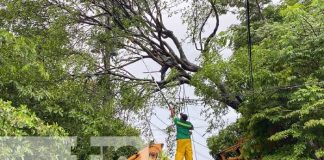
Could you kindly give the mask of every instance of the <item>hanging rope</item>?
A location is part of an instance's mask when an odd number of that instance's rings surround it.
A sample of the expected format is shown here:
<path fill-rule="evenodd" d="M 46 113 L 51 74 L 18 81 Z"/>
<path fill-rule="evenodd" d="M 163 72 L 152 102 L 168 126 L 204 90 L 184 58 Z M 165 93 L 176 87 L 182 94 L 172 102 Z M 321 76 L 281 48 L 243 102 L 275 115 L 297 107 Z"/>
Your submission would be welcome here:
<path fill-rule="evenodd" d="M 155 114 L 157 113 L 152 114 L 161 122 L 167 126 L 169 125 L 160 118 Z"/>
<path fill-rule="evenodd" d="M 185 87 L 183 84 L 183 92 L 182 99 L 183 97 L 182 101 L 184 109 L 183 110 L 187 112 L 188 118 L 190 121 L 189 111 L 187 106 L 186 108 L 185 96 L 186 98 Z M 193 143 L 194 141 L 193 146 L 195 159 L 197 160 L 197 151 L 195 145 L 194 137 L 195 136 L 191 135 L 192 139 Z"/>
<path fill-rule="evenodd" d="M 147 64 L 146 64 L 142 55 L 140 55 L 141 57 L 141 59 L 147 70 L 149 75 L 150 75 L 152 79 L 156 85 L 158 89 L 160 94 L 161 94 L 163 99 L 164 99 L 168 106 L 169 110 L 173 108 L 171 106 L 170 104 L 163 93 L 158 83 L 157 83 L 152 75 L 150 70 Z M 154 127 L 156 127 L 160 130 L 168 135 L 169 138 L 171 136 L 168 132 L 163 130 L 156 126 Z M 157 118 L 163 123 L 167 125 L 164 121 L 163 121 L 155 114 L 154 114 L 156 117 Z M 151 121 L 150 123 L 152 124 Z M 171 147 L 172 149 L 172 146 Z"/>
<path fill-rule="evenodd" d="M 182 104 L 183 106 L 183 101 L 181 101 L 181 84 L 179 87 L 178 97 L 179 101 L 179 105 L 181 105 Z M 181 114 L 182 112 L 182 107 L 179 107 L 179 110 Z"/>
<path fill-rule="evenodd" d="M 252 95 L 253 95 L 254 89 L 254 83 L 253 74 L 252 57 L 252 43 L 251 39 L 250 22 L 250 5 L 249 0 L 246 0 L 246 12 L 247 34 L 248 51 L 249 65 L 250 81 L 250 86 L 252 91 Z"/>
<path fill-rule="evenodd" d="M 164 99 L 167 104 L 169 108 L 170 109 L 171 109 L 171 105 L 170 104 L 164 95 L 159 85 L 155 80 L 150 71 L 147 65 L 144 60 L 143 56 L 141 55 L 140 54 L 141 58 L 141 59 L 147 70 L 149 75 L 150 75 L 152 79 L 156 85 L 158 89 L 160 94 L 161 94 L 163 99 Z"/>

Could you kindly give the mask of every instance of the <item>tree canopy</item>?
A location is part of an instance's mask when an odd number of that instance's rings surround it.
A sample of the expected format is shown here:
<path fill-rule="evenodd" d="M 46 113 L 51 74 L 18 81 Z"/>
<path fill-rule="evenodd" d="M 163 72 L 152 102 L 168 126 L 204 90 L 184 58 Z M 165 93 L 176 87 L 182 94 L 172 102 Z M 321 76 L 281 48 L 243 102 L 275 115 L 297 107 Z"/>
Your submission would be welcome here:
<path fill-rule="evenodd" d="M 205 59 L 203 68 L 196 76 L 198 85 L 197 90 L 201 95 L 205 95 L 211 98 L 214 94 L 208 92 L 218 92 L 212 89 L 213 82 L 222 79 L 223 83 L 226 83 L 231 93 L 239 93 L 243 96 L 244 101 L 238 110 L 242 117 L 238 119 L 239 127 L 244 133 L 240 134 L 248 139 L 243 148 L 245 157 L 249 159 L 256 157 L 262 157 L 262 159 L 319 159 L 323 158 L 323 103 L 323 96 L 324 92 L 323 87 L 323 67 L 324 61 L 322 25 L 323 15 L 323 4 L 315 0 L 304 2 L 286 1 L 276 6 L 268 6 L 264 11 L 272 10 L 269 15 L 263 12 L 266 20 L 254 22 L 252 26 L 254 43 L 253 48 L 253 60 L 254 92 L 249 83 L 248 60 L 246 45 L 238 38 L 242 33 L 241 25 L 235 26 L 225 33 L 220 36 L 219 41 L 223 42 L 230 41 L 234 48 L 234 52 L 232 56 L 229 60 L 225 61 L 219 57 L 216 53 L 208 55 Z M 210 140 L 210 147 L 220 145 L 222 141 L 218 142 L 212 142 L 214 138 L 224 140 L 231 138 L 231 134 L 224 135 L 220 134 Z M 208 79 L 210 83 L 201 83 L 203 79 Z M 231 128 L 226 128 L 227 132 L 233 132 Z"/>
<path fill-rule="evenodd" d="M 299 1 L 293 0 L 285 0 L 275 5 L 268 0 L 256 0 L 251 3 L 251 27 L 253 44 L 252 52 L 254 84 L 249 83 L 250 75 L 248 65 L 249 61 L 247 53 L 245 5 L 242 1 L 210 0 L 115 0 L 111 1 L 101 0 L 73 0 L 69 1 L 53 0 L 0 0 L 0 110 L 2 126 L 0 130 L 1 136 L 38 135 L 57 135 L 78 136 L 80 145 L 73 150 L 82 158 L 94 151 L 89 146 L 89 136 L 137 136 L 144 133 L 130 124 L 141 121 L 147 122 L 140 127 L 147 129 L 143 132 L 149 135 L 151 131 L 147 126 L 151 112 L 150 103 L 159 90 L 174 89 L 180 85 L 187 84 L 195 87 L 195 94 L 203 99 L 205 105 L 214 110 L 217 116 L 230 107 L 241 115 L 236 124 L 227 128 L 210 139 L 208 144 L 214 157 L 218 152 L 227 147 L 241 136 L 247 139 L 243 147 L 243 156 L 248 159 L 259 157 L 266 159 L 323 159 L 324 130 L 323 113 L 324 100 L 323 78 L 324 80 L 323 13 L 324 7 L 320 0 Z M 188 39 L 200 55 L 198 61 L 190 61 L 188 57 L 191 53 L 185 52 L 184 43 L 165 23 L 169 17 L 180 14 L 183 21 L 183 29 L 187 29 Z M 152 60 L 162 68 L 159 70 L 161 78 L 156 80 L 135 75 L 130 72 L 129 67 L 143 60 Z M 227 31 L 217 32 L 221 22 L 219 17 L 230 12 L 236 14 L 241 23 L 230 27 Z M 234 52 L 228 59 L 224 59 L 220 53 L 224 48 L 229 48 Z M 113 157 L 120 155 L 119 150 Z M 140 119 L 131 119 L 135 116 Z"/>

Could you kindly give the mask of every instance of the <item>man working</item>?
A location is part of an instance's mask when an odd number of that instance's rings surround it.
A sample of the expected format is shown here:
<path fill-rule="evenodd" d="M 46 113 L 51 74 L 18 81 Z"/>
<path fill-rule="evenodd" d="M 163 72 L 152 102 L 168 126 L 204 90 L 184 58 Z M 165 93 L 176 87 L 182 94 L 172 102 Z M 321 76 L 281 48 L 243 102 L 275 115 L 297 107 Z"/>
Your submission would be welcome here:
<path fill-rule="evenodd" d="M 170 108 L 171 116 L 176 126 L 177 132 L 176 136 L 177 142 L 177 147 L 176 151 L 175 160 L 183 160 L 184 156 L 185 158 L 185 160 L 193 160 L 192 155 L 192 148 L 190 136 L 191 136 L 191 130 L 193 130 L 193 126 L 188 120 L 187 122 L 188 117 L 186 114 L 180 113 L 180 119 L 175 116 L 175 112 L 173 108 Z"/>

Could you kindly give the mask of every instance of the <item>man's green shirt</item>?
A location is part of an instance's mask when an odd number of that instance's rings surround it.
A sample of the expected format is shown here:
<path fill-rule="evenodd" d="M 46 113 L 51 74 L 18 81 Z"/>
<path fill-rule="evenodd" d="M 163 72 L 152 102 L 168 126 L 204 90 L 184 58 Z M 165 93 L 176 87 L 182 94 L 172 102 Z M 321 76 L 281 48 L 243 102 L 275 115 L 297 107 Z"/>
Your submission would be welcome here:
<path fill-rule="evenodd" d="M 177 133 L 176 138 L 179 139 L 190 139 L 190 134 L 189 130 L 192 130 L 193 129 L 193 125 L 190 122 L 181 120 L 181 119 L 175 117 L 174 120 L 175 126 L 176 124 Z"/>

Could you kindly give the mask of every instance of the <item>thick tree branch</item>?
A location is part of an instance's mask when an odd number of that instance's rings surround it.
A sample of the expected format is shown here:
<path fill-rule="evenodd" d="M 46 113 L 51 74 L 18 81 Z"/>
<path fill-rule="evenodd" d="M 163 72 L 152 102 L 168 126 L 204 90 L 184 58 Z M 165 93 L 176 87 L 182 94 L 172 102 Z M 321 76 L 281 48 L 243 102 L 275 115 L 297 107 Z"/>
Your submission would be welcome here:
<path fill-rule="evenodd" d="M 170 68 L 175 69 L 179 72 L 176 76 L 157 82 L 162 89 L 171 85 L 190 84 L 191 77 L 191 73 L 199 71 L 200 67 L 189 61 L 181 43 L 174 33 L 164 25 L 162 17 L 162 11 L 160 1 L 156 0 L 147 0 L 135 1 L 121 0 L 105 1 L 101 0 L 95 1 L 92 0 L 87 3 L 74 4 L 71 6 L 65 6 L 69 4 L 58 1 L 53 4 L 77 17 L 76 20 L 79 25 L 91 25 L 88 27 L 94 27 L 101 28 L 107 36 L 107 41 L 112 42 L 117 41 L 112 45 L 116 45 L 118 49 L 126 49 L 126 56 L 119 59 L 107 69 L 101 70 L 87 76 L 98 76 L 108 74 L 118 78 L 133 81 L 143 82 L 151 84 L 155 81 L 148 79 L 143 79 L 135 77 L 124 68 L 139 61 L 141 58 L 134 58 L 134 55 L 139 55 L 151 59 L 168 70 Z M 215 36 L 219 26 L 219 17 L 215 2 L 212 0 L 207 0 L 211 8 L 207 13 L 196 25 L 198 34 L 200 49 L 204 53 L 208 48 L 213 37 Z M 236 98 L 230 97 L 225 84 L 218 84 L 217 87 L 222 95 L 218 100 L 223 102 L 235 109 L 237 109 L 240 102 Z M 216 23 L 213 29 L 204 42 L 201 35 L 207 22 L 212 15 L 215 16 Z M 133 57 L 124 62 L 125 57 Z M 98 46 L 106 47 L 107 44 L 102 44 Z M 97 33 L 93 33 L 95 38 Z"/>

